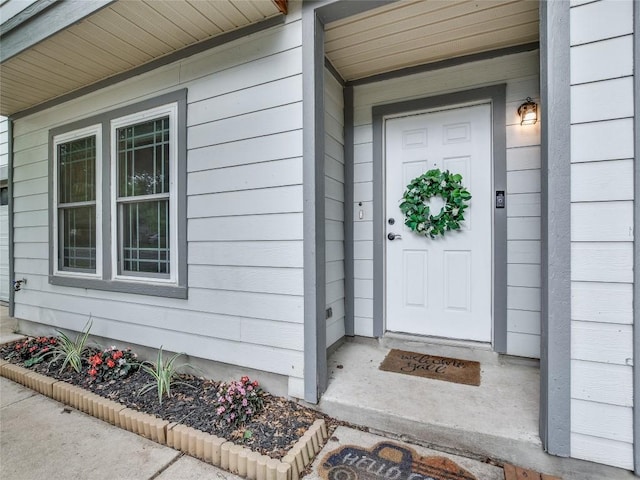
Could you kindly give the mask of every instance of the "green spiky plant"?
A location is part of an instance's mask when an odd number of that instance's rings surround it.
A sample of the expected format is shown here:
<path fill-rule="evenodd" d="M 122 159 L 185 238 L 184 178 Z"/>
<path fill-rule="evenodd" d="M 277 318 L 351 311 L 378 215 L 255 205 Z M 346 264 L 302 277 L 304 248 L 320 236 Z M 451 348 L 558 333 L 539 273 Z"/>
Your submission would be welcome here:
<path fill-rule="evenodd" d="M 185 354 L 177 352 L 165 361 L 163 354 L 163 347 L 161 346 L 158 352 L 156 363 L 148 362 L 144 362 L 140 365 L 142 369 L 153 377 L 153 381 L 143 387 L 137 395 L 142 395 L 156 387 L 160 406 L 162 403 L 162 399 L 165 394 L 171 398 L 171 390 L 172 386 L 179 384 L 191 387 L 188 383 L 178 381 L 179 374 L 175 363 L 177 359 Z M 190 366 L 187 364 L 182 364 L 181 367 Z"/>
<path fill-rule="evenodd" d="M 49 363 L 49 368 L 52 364 L 62 360 L 62 365 L 59 372 L 64 371 L 66 367 L 70 367 L 77 373 L 81 372 L 83 359 L 88 348 L 87 342 L 92 324 L 92 318 L 90 317 L 82 332 L 76 336 L 75 340 L 73 340 L 63 332 L 57 330 L 58 335 L 56 344 L 50 351 L 49 355 L 52 357 Z"/>

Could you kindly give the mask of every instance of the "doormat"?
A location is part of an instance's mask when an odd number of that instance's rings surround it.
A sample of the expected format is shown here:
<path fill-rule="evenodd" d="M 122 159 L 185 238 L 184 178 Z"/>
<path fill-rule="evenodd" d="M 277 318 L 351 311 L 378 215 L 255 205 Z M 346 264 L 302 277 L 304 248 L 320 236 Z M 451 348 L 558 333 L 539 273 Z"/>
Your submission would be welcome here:
<path fill-rule="evenodd" d="M 478 362 L 430 355 L 413 352 L 392 349 L 387 355 L 378 369 L 385 371 L 400 373 L 434 379 L 463 384 L 476 386 L 480 386 L 480 363 Z"/>
<path fill-rule="evenodd" d="M 422 456 L 412 449 L 392 442 L 384 441 L 369 449 L 357 446 L 348 445 L 328 453 L 320 465 L 319 476 L 324 480 L 478 480 L 474 475 L 450 459 L 443 456 Z"/>

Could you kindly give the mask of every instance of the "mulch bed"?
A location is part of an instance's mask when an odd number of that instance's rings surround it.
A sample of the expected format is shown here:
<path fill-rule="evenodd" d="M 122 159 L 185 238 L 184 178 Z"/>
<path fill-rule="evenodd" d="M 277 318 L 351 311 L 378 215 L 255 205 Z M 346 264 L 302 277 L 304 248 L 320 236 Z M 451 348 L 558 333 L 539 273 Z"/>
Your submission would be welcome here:
<path fill-rule="evenodd" d="M 50 365 L 46 361 L 28 368 L 34 371 L 80 387 L 139 411 L 155 415 L 167 421 L 180 423 L 245 446 L 252 450 L 276 459 L 281 459 L 316 419 L 324 419 L 330 435 L 341 422 L 293 401 L 266 393 L 264 397 L 264 407 L 260 413 L 253 416 L 249 422 L 238 428 L 234 429 L 218 421 L 214 406 L 219 382 L 209 380 L 191 375 L 181 375 L 180 380 L 188 385 L 178 384 L 171 389 L 171 397 L 164 397 L 161 405 L 155 388 L 139 396 L 140 390 L 152 381 L 151 375 L 140 369 L 123 379 L 100 382 L 94 380 L 84 371 L 80 373 L 68 370 L 59 373 L 60 365 Z M 14 358 L 8 358 L 16 342 L 0 345 L 0 357 L 21 366 L 25 366 Z"/>

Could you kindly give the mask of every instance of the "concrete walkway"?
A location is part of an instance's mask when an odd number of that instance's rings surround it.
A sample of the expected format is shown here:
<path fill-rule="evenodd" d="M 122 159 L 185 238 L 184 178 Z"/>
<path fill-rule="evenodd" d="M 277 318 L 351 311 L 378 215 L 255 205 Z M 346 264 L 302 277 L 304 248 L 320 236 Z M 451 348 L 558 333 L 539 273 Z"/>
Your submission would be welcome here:
<path fill-rule="evenodd" d="M 24 337 L 17 333 L 18 324 L 16 320 L 8 315 L 8 308 L 5 304 L 0 304 L 0 344 L 2 344 L 14 341 Z"/>
<path fill-rule="evenodd" d="M 103 480 L 201 480 L 205 479 L 228 480 L 242 480 L 236 476 L 203 462 L 87 415 L 4 378 L 0 376 L 0 479 L 25 480 L 45 479 L 52 480 Z M 9 317 L 7 307 L 0 304 L 0 344 L 24 338 L 16 333 L 17 323 Z"/>
<path fill-rule="evenodd" d="M 100 480 L 199 480 L 203 479 L 242 480 L 236 476 L 174 450 L 156 443 L 70 408 L 4 378 L 0 378 L 0 478 L 16 480 L 46 479 L 53 480 L 83 479 Z"/>

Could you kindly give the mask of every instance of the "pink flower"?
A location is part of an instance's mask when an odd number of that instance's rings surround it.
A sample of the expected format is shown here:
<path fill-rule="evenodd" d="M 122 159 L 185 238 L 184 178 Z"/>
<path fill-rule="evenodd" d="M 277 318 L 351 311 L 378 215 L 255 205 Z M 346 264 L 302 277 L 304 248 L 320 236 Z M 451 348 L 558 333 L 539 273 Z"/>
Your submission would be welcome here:
<path fill-rule="evenodd" d="M 242 406 L 245 407 L 248 405 L 248 402 L 246 398 L 245 397 L 242 401 Z"/>
<path fill-rule="evenodd" d="M 218 407 L 216 411 L 218 415 L 220 415 L 226 411 L 224 410 L 226 410 L 224 406 L 220 406 L 222 407 Z"/>

